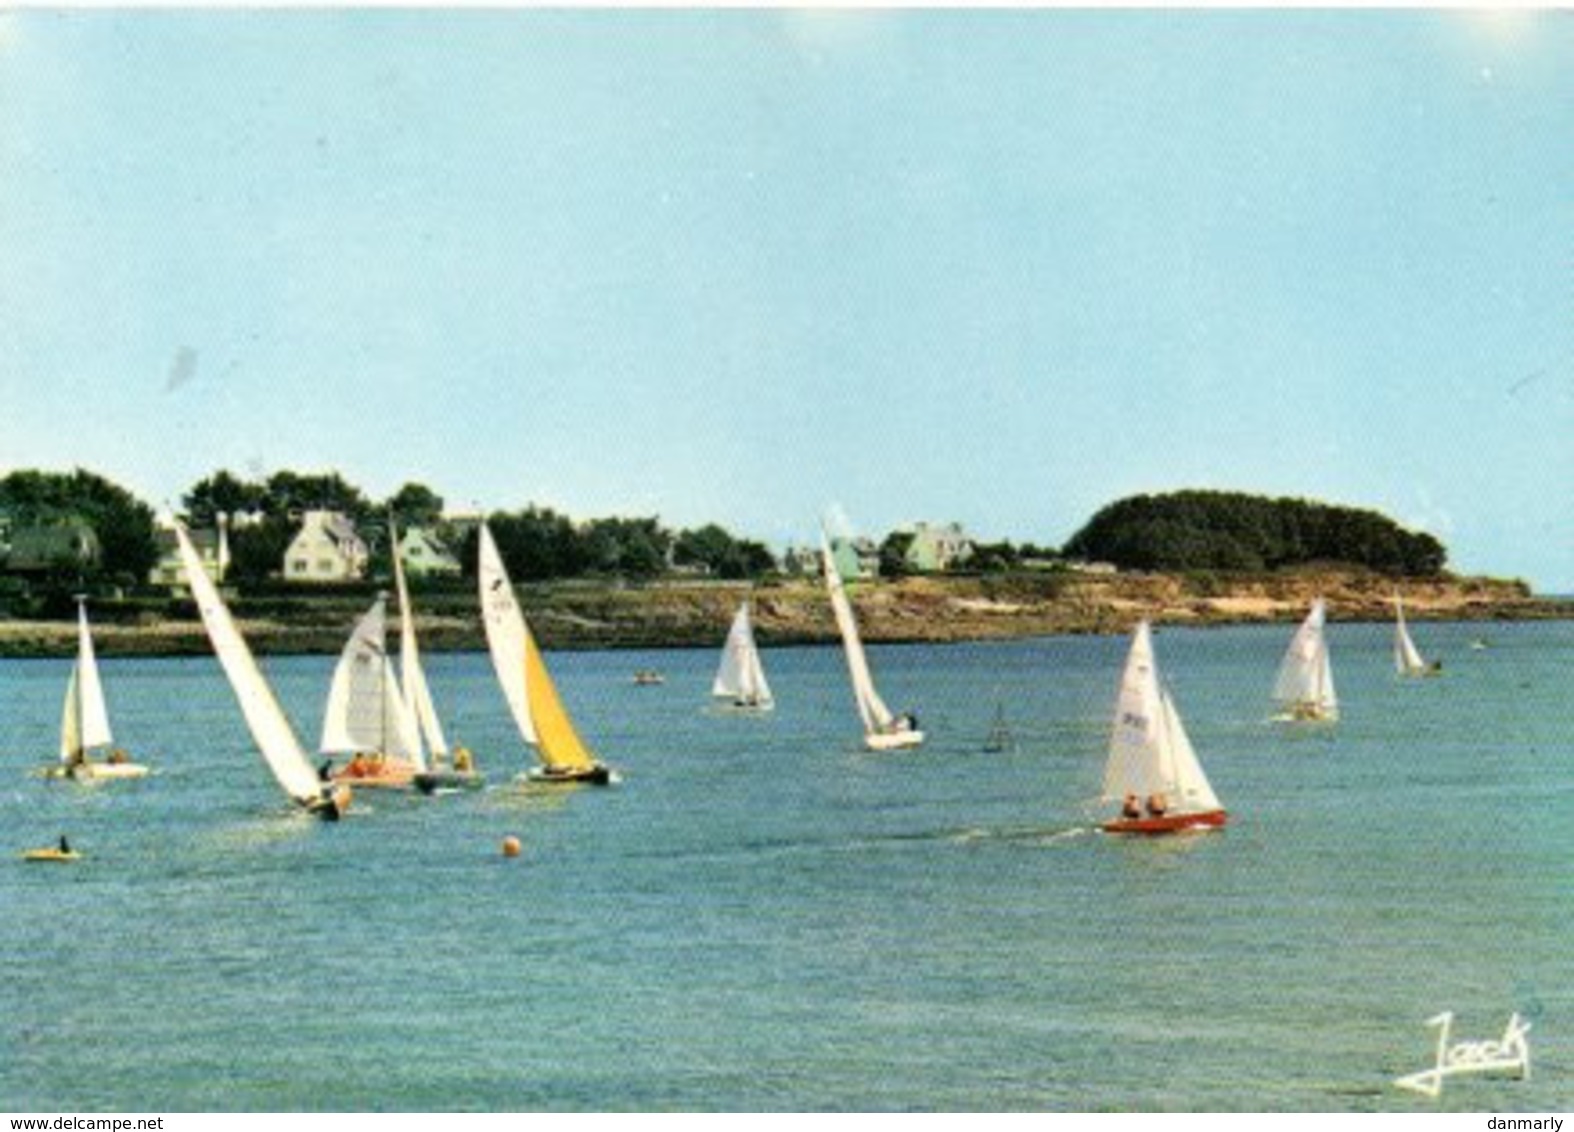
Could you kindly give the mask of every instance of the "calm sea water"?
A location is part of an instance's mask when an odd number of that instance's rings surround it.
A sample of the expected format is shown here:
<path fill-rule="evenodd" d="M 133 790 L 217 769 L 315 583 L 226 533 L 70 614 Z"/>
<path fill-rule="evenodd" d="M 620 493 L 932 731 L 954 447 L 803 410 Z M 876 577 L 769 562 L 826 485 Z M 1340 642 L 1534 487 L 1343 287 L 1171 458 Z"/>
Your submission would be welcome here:
<path fill-rule="evenodd" d="M 914 753 L 863 753 L 839 649 L 766 650 L 779 710 L 766 719 L 706 713 L 713 652 L 559 653 L 548 658 L 585 735 L 626 778 L 613 790 L 527 788 L 511 780 L 526 764 L 484 655 L 431 656 L 428 675 L 452 736 L 473 747 L 494 788 L 429 800 L 363 792 L 350 819 L 333 826 L 290 813 L 251 745 L 214 659 L 104 661 L 117 737 L 159 773 L 146 781 L 85 788 L 27 777 L 53 753 L 66 662 L 0 660 L 0 1109 L 339 1109 L 1566 1109 L 1574 1100 L 1574 713 L 1574 623 L 1501 626 L 1417 625 L 1418 644 L 1447 661 L 1444 679 L 1402 683 L 1390 674 L 1386 626 L 1334 625 L 1329 632 L 1345 716 L 1336 728 L 1302 733 L 1266 723 L 1268 690 L 1290 626 L 1160 631 L 1156 649 L 1199 753 L 1233 821 L 1223 834 L 1142 843 L 1091 833 L 1081 802 L 1098 791 L 1109 710 L 1127 641 L 1086 637 L 870 650 L 887 699 L 917 708 L 932 742 Z M 1456 1011 L 1456 1039 L 1498 1037 L 1513 1010 L 1533 1020 L 1531 1081 L 1456 1078 L 1435 1103 L 1389 1086 L 1432 1060 L 1432 1014 Z M 264 664 L 304 739 L 316 741 L 331 659 L 281 657 Z M 89 858 L 74 867 L 23 865 L 14 854 L 67 833 Z M 980 751 L 998 704 L 1004 704 L 1017 746 L 1005 755 Z M 634 687 L 633 669 L 660 667 L 665 686 Z M 523 839 L 521 859 L 500 857 L 505 834 Z"/>

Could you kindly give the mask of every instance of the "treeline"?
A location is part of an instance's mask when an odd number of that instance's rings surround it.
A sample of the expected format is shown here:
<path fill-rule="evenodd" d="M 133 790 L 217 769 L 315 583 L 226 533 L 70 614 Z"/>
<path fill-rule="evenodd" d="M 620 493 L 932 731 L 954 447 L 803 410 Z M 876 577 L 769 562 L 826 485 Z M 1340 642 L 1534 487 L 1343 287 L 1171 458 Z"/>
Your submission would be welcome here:
<path fill-rule="evenodd" d="M 688 568 L 722 578 L 735 579 L 757 577 L 777 569 L 777 560 L 761 542 L 737 538 L 716 524 L 674 532 L 662 526 L 657 518 L 603 518 L 577 523 L 549 508 L 531 506 L 519 512 L 494 512 L 486 520 L 511 577 L 525 582 L 591 576 L 651 579 L 676 569 Z M 468 531 L 462 547 L 456 547 L 468 577 L 475 571 L 477 532 Z"/>
<path fill-rule="evenodd" d="M 1064 547 L 1068 557 L 1111 563 L 1122 569 L 1150 571 L 1269 571 L 1313 563 L 1350 564 L 1397 576 L 1432 576 L 1442 572 L 1447 554 L 1441 543 L 1429 534 L 1409 531 L 1375 511 L 1328 505 L 1295 498 L 1272 498 L 1232 492 L 1184 491 L 1168 494 L 1131 496 L 1102 508 Z"/>
<path fill-rule="evenodd" d="M 402 531 L 416 525 L 435 530 L 459 560 L 465 578 L 475 576 L 477 531 L 473 522 L 444 522 L 444 499 L 425 484 L 407 483 L 386 500 L 376 502 L 336 473 L 304 476 L 284 470 L 258 482 L 247 482 L 224 470 L 199 482 L 183 499 L 186 515 L 193 526 L 212 527 L 218 513 L 251 517 L 230 527 L 231 576 L 239 582 L 261 581 L 275 574 L 305 510 L 336 510 L 349 516 L 368 545 L 374 575 L 390 572 L 388 525 L 390 515 Z M 517 512 L 493 511 L 486 519 L 511 576 L 523 582 L 592 576 L 651 579 L 685 566 L 724 578 L 753 578 L 777 568 L 776 560 L 762 543 L 737 538 L 716 524 L 672 532 L 655 517 L 611 517 L 577 521 L 550 508 L 531 505 Z"/>
<path fill-rule="evenodd" d="M 260 585 L 280 576 L 284 555 L 309 510 L 334 510 L 349 515 L 369 550 L 371 574 L 385 578 L 391 570 L 389 528 L 390 516 L 401 531 L 416 526 L 433 529 L 460 561 L 465 578 L 475 575 L 475 523 L 444 521 L 444 498 L 425 484 L 407 483 L 387 499 L 376 499 L 337 473 L 314 474 L 280 471 L 253 481 L 222 470 L 197 482 L 181 498 L 181 516 L 192 529 L 214 529 L 221 514 L 228 518 L 229 581 L 243 585 Z M 610 517 L 578 522 L 547 507 L 529 506 L 517 512 L 494 512 L 487 518 L 510 573 L 521 581 L 597 576 L 650 579 L 678 568 L 730 579 L 754 578 L 777 568 L 777 560 L 761 542 L 737 537 L 715 523 L 673 531 L 654 517 Z M 80 468 L 73 472 L 16 471 L 0 479 L 0 559 L 23 532 L 88 528 L 96 541 L 91 555 L 55 549 L 57 559 L 46 568 L 33 570 L 35 589 L 111 585 L 131 590 L 143 584 L 160 555 L 153 508 L 123 488 Z"/>
<path fill-rule="evenodd" d="M 69 524 L 82 524 L 91 530 L 98 549 L 89 556 L 74 555 L 61 548 L 48 548 L 40 553 L 58 553 L 62 561 L 43 573 L 61 575 L 63 580 L 105 581 L 124 586 L 139 584 L 158 559 L 154 509 L 123 488 L 91 472 L 79 468 L 72 473 L 53 473 L 34 470 L 19 470 L 0 478 L 0 533 L 7 549 L 27 531 L 60 529 Z"/>
<path fill-rule="evenodd" d="M 953 568 L 976 573 L 1008 572 L 1065 558 L 1110 563 L 1122 569 L 1149 571 L 1269 571 L 1315 562 L 1355 565 L 1394 575 L 1427 576 L 1442 572 L 1447 552 L 1432 535 L 1408 531 L 1377 512 L 1292 499 L 1208 490 L 1128 497 L 1102 509 L 1059 551 L 1030 544 L 979 543 Z M 475 571 L 475 522 L 444 519 L 444 498 L 423 483 L 407 483 L 386 499 L 374 499 L 339 475 L 280 471 L 253 481 L 222 470 L 197 482 L 181 499 L 183 516 L 194 529 L 212 529 L 220 513 L 229 516 L 230 581 L 246 586 L 267 584 L 280 576 L 284 556 L 307 510 L 335 510 L 350 516 L 369 550 L 371 575 L 385 579 L 390 572 L 388 522 L 431 528 L 458 559 L 465 578 Z M 642 580 L 684 570 L 727 579 L 756 578 L 781 567 L 763 543 L 735 536 L 717 524 L 672 531 L 655 516 L 575 520 L 548 507 L 530 505 L 521 510 L 495 512 L 486 517 L 511 575 L 522 582 L 599 576 Z M 141 587 L 160 556 L 153 509 L 128 491 L 90 471 L 17 471 L 0 478 L 0 548 L 13 575 L 24 530 L 40 545 L 37 531 L 89 527 L 96 541 L 92 554 L 67 554 L 47 570 L 32 572 L 33 587 Z M 906 554 L 914 535 L 895 531 L 877 546 L 879 573 L 892 578 L 912 571 Z M 819 564 L 800 555 L 790 565 L 813 572 Z M 0 576 L 0 598 L 23 583 Z"/>

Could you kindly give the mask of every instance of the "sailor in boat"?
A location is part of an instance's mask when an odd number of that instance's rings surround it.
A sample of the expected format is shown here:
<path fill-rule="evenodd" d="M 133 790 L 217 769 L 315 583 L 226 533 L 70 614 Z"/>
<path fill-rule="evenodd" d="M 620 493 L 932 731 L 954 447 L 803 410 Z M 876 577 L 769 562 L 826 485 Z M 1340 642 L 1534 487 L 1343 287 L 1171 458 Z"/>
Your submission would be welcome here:
<path fill-rule="evenodd" d="M 1168 808 L 1166 796 L 1162 793 L 1155 793 L 1150 795 L 1146 803 L 1147 812 L 1150 817 L 1157 818 L 1163 817 Z"/>
<path fill-rule="evenodd" d="M 456 746 L 453 751 L 453 767 L 456 772 L 463 773 L 470 773 L 473 769 L 473 760 L 471 752 L 465 746 Z"/>
<path fill-rule="evenodd" d="M 116 747 L 110 754 L 108 759 L 109 763 L 117 765 L 124 764 L 129 760 L 128 754 L 124 749 Z"/>
<path fill-rule="evenodd" d="M 1129 792 L 1124 798 L 1121 812 L 1123 818 L 1130 820 L 1140 819 L 1142 812 L 1137 795 Z"/>
<path fill-rule="evenodd" d="M 58 846 L 60 854 L 70 854 L 72 850 L 66 835 L 62 834 L 59 839 Z"/>

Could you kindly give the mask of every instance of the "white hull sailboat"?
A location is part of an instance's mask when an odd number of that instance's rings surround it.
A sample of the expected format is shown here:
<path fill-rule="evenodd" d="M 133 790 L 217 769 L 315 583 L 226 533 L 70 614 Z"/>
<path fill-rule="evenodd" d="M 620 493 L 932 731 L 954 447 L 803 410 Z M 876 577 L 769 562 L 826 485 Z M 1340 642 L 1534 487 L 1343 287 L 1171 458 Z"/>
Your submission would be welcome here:
<path fill-rule="evenodd" d="M 1159 678 L 1149 624 L 1143 620 L 1135 630 L 1118 692 L 1103 786 L 1102 801 L 1121 805 L 1120 815 L 1100 824 L 1104 832 L 1153 835 L 1212 830 L 1225 826 L 1228 817 L 1205 776 L 1172 699 Z"/>
<path fill-rule="evenodd" d="M 282 709 L 195 550 L 183 525 L 177 523 L 175 528 L 182 562 L 190 589 L 215 652 L 236 697 L 251 734 L 271 772 L 292 801 L 309 812 L 328 820 L 337 820 L 350 805 L 351 793 L 349 787 L 320 780 Z"/>
<path fill-rule="evenodd" d="M 1332 722 L 1338 719 L 1338 702 L 1333 680 L 1328 647 L 1324 630 L 1326 613 L 1323 598 L 1318 598 L 1294 636 L 1282 661 L 1273 691 L 1273 697 L 1278 709 L 1273 719 L 1284 722 Z"/>
<path fill-rule="evenodd" d="M 1421 677 L 1440 675 L 1442 665 L 1438 662 L 1427 663 L 1415 645 L 1407 629 L 1401 595 L 1396 593 L 1394 597 L 1396 609 L 1395 633 L 1393 650 L 1396 673 L 1402 677 Z"/>
<path fill-rule="evenodd" d="M 773 710 L 774 699 L 766 678 L 751 624 L 749 602 L 744 600 L 735 616 L 725 643 L 721 660 L 713 682 L 712 696 L 729 707 L 741 710 L 763 712 Z"/>
<path fill-rule="evenodd" d="M 858 711 L 864 727 L 864 743 L 869 750 L 886 751 L 915 747 L 923 742 L 925 737 L 910 714 L 894 715 L 876 691 L 850 602 L 833 557 L 828 540 L 822 530 L 821 541 L 823 569 L 835 617 L 842 639 Z"/>
<path fill-rule="evenodd" d="M 335 667 L 325 712 L 319 751 L 326 755 L 348 755 L 349 763 L 333 772 L 332 778 L 364 787 L 408 789 L 415 775 L 426 770 L 418 722 L 404 695 L 386 648 L 386 599 L 380 595 L 354 628 Z"/>
<path fill-rule="evenodd" d="M 390 515 L 389 535 L 400 615 L 401 650 L 400 665 L 405 694 L 427 753 L 424 768 L 415 773 L 412 782 L 421 793 L 481 788 L 485 777 L 475 770 L 470 752 L 461 745 L 451 750 L 433 703 L 421 660 L 406 577 L 398 547 L 399 541 L 393 520 Z"/>
<path fill-rule="evenodd" d="M 541 764 L 526 772 L 532 781 L 559 783 L 582 782 L 604 785 L 617 781 L 615 773 L 598 759 L 580 737 L 561 700 L 521 610 L 489 528 L 484 523 L 480 526 L 478 576 L 481 605 L 490 654 L 499 681 L 522 739 L 536 750 Z"/>
<path fill-rule="evenodd" d="M 78 597 L 79 609 L 78 655 L 69 679 L 63 705 L 60 737 L 59 764 L 44 771 L 47 777 L 71 778 L 80 781 L 137 778 L 149 774 L 147 766 L 129 761 L 124 751 L 112 747 L 113 738 L 108 717 L 106 701 L 87 618 L 85 597 Z"/>

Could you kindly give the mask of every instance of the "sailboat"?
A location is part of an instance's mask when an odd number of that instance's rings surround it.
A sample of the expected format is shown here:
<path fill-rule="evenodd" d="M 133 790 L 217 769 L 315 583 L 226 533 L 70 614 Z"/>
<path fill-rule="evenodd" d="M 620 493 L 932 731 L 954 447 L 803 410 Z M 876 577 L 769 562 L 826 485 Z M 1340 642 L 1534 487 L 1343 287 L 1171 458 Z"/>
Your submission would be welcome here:
<path fill-rule="evenodd" d="M 289 722 L 233 620 L 181 523 L 175 527 L 182 562 L 209 639 L 233 690 L 250 731 L 272 774 L 295 804 L 326 820 L 337 820 L 349 806 L 352 794 L 348 786 L 323 781 L 312 767 Z"/>
<path fill-rule="evenodd" d="M 1216 829 L 1226 824 L 1227 815 L 1207 780 L 1169 694 L 1159 679 L 1149 623 L 1143 620 L 1135 630 L 1116 701 L 1102 796 L 1104 802 L 1122 804 L 1121 814 L 1100 824 L 1105 832 L 1154 835 Z"/>
<path fill-rule="evenodd" d="M 769 712 L 774 706 L 774 700 L 766 679 L 751 624 L 749 602 L 743 601 L 732 622 L 712 688 L 713 697 L 726 700 L 732 707 Z"/>
<path fill-rule="evenodd" d="M 1401 597 L 1397 592 L 1394 597 L 1396 608 L 1396 618 L 1394 644 L 1394 660 L 1397 673 L 1403 677 L 1435 676 L 1441 673 L 1441 662 L 1426 663 L 1410 636 L 1407 629 Z"/>
<path fill-rule="evenodd" d="M 866 748 L 882 751 L 918 746 L 924 741 L 924 733 L 917 728 L 916 720 L 910 713 L 894 716 L 875 689 L 850 602 L 835 563 L 827 538 L 821 530 L 821 547 L 825 577 L 835 617 L 843 642 L 858 711 L 864 726 Z"/>
<path fill-rule="evenodd" d="M 478 576 L 481 605 L 489 650 L 499 682 L 522 739 L 536 749 L 542 764 L 527 771 L 530 780 L 546 782 L 586 782 L 605 786 L 617 778 L 582 741 L 564 707 L 521 610 L 489 529 L 485 523 L 480 526 Z"/>
<path fill-rule="evenodd" d="M 393 519 L 390 515 L 389 535 L 400 615 L 401 648 L 400 663 L 406 697 L 429 755 L 426 766 L 414 774 L 413 783 L 418 790 L 429 794 L 441 789 L 478 788 L 484 784 L 484 776 L 474 769 L 470 752 L 461 745 L 451 752 L 432 700 L 421 661 L 406 577 L 398 547 L 399 543 Z"/>
<path fill-rule="evenodd" d="M 1325 606 L 1322 598 L 1318 598 L 1293 638 L 1282 661 L 1273 691 L 1273 698 L 1280 709 L 1273 718 L 1278 721 L 1335 721 L 1338 716 L 1338 705 L 1324 630 Z"/>
<path fill-rule="evenodd" d="M 332 773 L 334 779 L 366 787 L 408 789 L 415 774 L 426 770 L 418 721 L 403 693 L 386 648 L 385 597 L 379 596 L 355 627 L 335 667 L 324 716 L 320 752 L 327 755 L 350 755 L 349 763 Z"/>
<path fill-rule="evenodd" d="M 59 765 L 45 771 L 46 776 L 87 780 L 142 777 L 150 773 L 145 765 L 130 762 L 122 749 L 112 748 L 101 760 L 92 758 L 93 753 L 110 747 L 113 742 L 104 693 L 86 613 L 86 598 L 79 596 L 78 656 L 68 683 L 63 705 L 60 734 Z"/>
<path fill-rule="evenodd" d="M 1015 741 L 1007 719 L 1003 701 L 997 701 L 994 719 L 982 746 L 982 752 L 995 754 L 1004 753 L 1014 749 Z"/>

